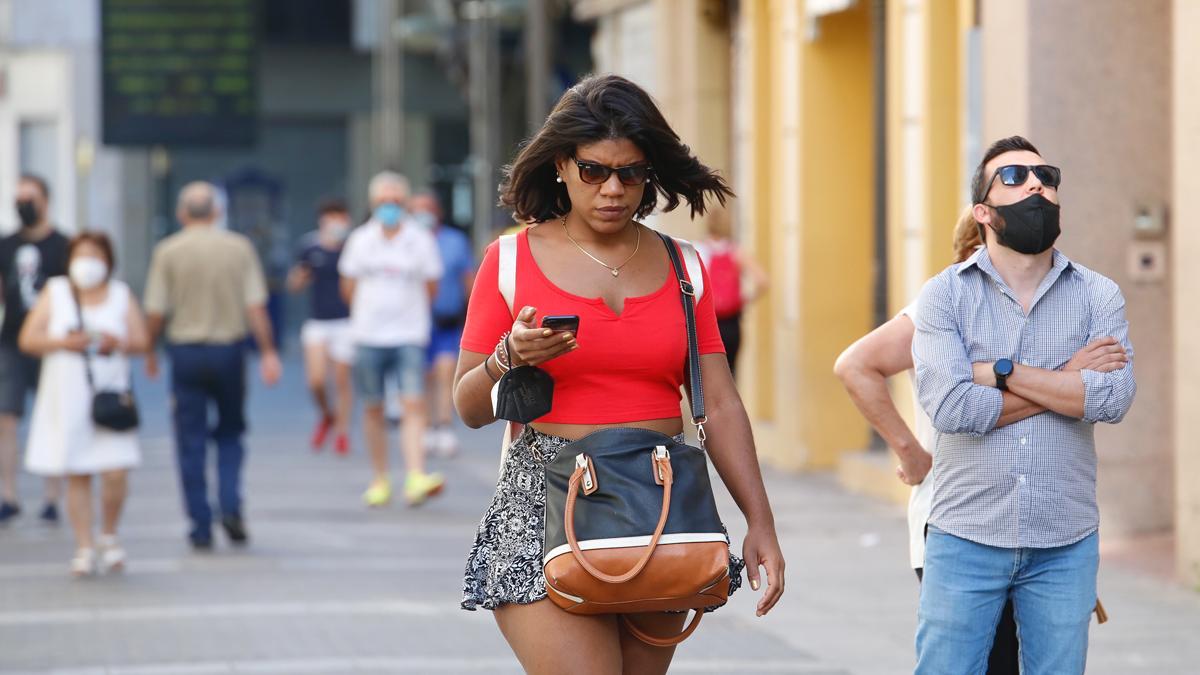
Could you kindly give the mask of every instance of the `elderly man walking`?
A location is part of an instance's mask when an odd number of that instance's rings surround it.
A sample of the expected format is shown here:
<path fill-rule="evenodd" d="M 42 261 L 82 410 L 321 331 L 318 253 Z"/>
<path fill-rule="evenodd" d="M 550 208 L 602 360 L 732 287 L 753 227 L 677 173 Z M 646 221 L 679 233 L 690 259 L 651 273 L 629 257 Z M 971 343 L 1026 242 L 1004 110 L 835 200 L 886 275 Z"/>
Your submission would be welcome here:
<path fill-rule="evenodd" d="M 163 240 L 154 249 L 145 294 L 148 328 L 153 343 L 165 327 L 168 354 L 172 362 L 171 385 L 178 464 L 187 513 L 191 521 L 190 542 L 195 550 L 212 549 L 212 511 L 208 499 L 205 472 L 209 435 L 217 446 L 218 500 L 222 525 L 233 544 L 244 545 L 248 539 L 243 514 L 240 483 L 244 454 L 242 436 L 245 431 L 245 337 L 251 332 L 261 353 L 260 370 L 264 384 L 275 385 L 282 372 L 266 310 L 267 293 L 266 282 L 255 249 L 247 237 L 214 226 L 220 215 L 215 186 L 197 181 L 182 188 L 175 213 L 183 229 Z M 217 421 L 211 429 L 207 418 L 210 401 L 216 409 Z M 153 353 L 146 362 L 151 377 L 158 372 Z"/>

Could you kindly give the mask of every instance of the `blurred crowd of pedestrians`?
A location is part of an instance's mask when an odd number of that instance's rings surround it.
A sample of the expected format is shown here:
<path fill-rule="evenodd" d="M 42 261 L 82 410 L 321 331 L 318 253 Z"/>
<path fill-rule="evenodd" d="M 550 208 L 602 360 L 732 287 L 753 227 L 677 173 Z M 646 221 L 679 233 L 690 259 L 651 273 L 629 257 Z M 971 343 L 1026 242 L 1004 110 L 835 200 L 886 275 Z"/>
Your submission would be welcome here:
<path fill-rule="evenodd" d="M 128 488 L 128 472 L 141 462 L 130 357 L 143 356 L 148 377 L 160 374 L 156 345 L 161 339 L 169 362 L 172 420 L 188 539 L 194 550 L 212 550 L 216 524 L 235 546 L 249 542 L 240 477 L 245 460 L 247 360 L 250 349 L 257 349 L 259 377 L 268 387 L 279 382 L 283 370 L 267 308 L 268 288 L 259 257 L 249 238 L 224 228 L 220 189 L 206 182 L 188 183 L 178 194 L 175 216 L 181 228 L 158 243 L 152 254 L 142 303 L 118 275 L 114 246 L 106 234 L 87 230 L 70 239 L 49 221 L 51 187 L 37 175 L 23 175 L 18 182 L 16 209 L 22 228 L 0 241 L 0 287 L 3 297 L 0 337 L 0 526 L 22 515 L 16 480 L 23 462 L 19 434 L 29 398 L 33 399 L 23 463 L 26 471 L 45 477 L 40 520 L 57 524 L 64 480 L 67 513 L 77 544 L 68 568 L 76 577 L 123 569 L 126 555 L 116 535 Z M 404 501 L 415 506 L 440 493 L 446 479 L 426 469 L 427 451 L 450 457 L 457 451 L 451 395 L 463 324 L 476 266 L 470 240 L 462 231 L 444 224 L 442 208 L 433 192 L 413 194 L 404 175 L 383 171 L 369 182 L 370 217 L 357 228 L 343 199 L 326 199 L 317 205 L 315 230 L 301 238 L 286 284 L 290 292 L 308 294 L 309 316 L 300 329 L 306 380 L 317 413 L 310 444 L 318 452 L 331 443 L 337 457 L 352 454 L 353 398 L 361 401 L 363 434 L 372 474 L 363 498 L 368 506 L 380 507 L 392 500 L 386 397 L 399 400 Z M 135 422 L 116 426 L 100 409 L 112 395 Z M 210 446 L 216 454 L 216 501 L 212 503 L 206 473 Z M 92 483 L 99 477 L 101 525 L 96 535 Z"/>

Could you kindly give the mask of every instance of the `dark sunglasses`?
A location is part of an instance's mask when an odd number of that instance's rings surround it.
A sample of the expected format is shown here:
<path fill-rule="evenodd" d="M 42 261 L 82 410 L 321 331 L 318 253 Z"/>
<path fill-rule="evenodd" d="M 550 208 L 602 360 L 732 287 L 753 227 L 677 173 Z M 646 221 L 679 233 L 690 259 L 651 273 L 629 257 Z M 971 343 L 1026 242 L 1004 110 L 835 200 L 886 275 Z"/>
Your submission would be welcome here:
<path fill-rule="evenodd" d="M 583 161 L 573 158 L 578 167 L 580 179 L 587 184 L 604 184 L 615 171 L 620 182 L 626 186 L 636 186 L 644 184 L 648 180 L 652 167 L 648 164 L 638 164 L 621 167 L 611 167 L 596 163 Z"/>
<path fill-rule="evenodd" d="M 990 190 L 992 184 L 998 176 L 1001 183 L 1006 186 L 1020 186 L 1025 184 L 1031 171 L 1045 187 L 1058 188 L 1061 182 L 1061 170 L 1057 167 L 1049 165 L 1006 165 L 998 167 L 977 201 L 982 201 Z"/>

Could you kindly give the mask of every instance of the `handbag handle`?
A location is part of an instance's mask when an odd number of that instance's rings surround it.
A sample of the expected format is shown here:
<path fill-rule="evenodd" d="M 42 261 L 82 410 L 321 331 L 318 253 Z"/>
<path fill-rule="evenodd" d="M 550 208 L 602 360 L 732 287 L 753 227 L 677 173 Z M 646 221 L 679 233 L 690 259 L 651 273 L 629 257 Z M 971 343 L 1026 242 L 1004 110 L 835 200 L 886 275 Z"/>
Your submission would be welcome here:
<path fill-rule="evenodd" d="M 704 614 L 704 610 L 697 609 L 693 618 L 682 632 L 669 638 L 661 638 L 650 635 L 638 627 L 627 614 L 620 615 L 623 626 L 636 638 L 646 644 L 656 647 L 672 647 L 681 643 L 695 632 Z"/>
<path fill-rule="evenodd" d="M 566 500 L 564 518 L 564 528 L 572 554 L 586 572 L 598 580 L 614 584 L 627 582 L 641 573 L 654 553 L 665 527 L 668 518 L 673 477 L 669 454 L 660 455 L 656 453 L 652 455 L 656 474 L 661 477 L 663 492 L 663 501 L 659 520 L 655 531 L 645 552 L 636 564 L 626 573 L 619 575 L 609 575 L 599 570 L 587 560 L 577 541 L 574 525 L 574 511 L 580 483 L 583 475 L 588 469 L 584 466 L 577 466 L 570 479 Z"/>
<path fill-rule="evenodd" d="M 696 427 L 701 449 L 705 447 L 706 434 L 703 426 L 707 421 L 699 352 L 694 302 L 695 292 L 693 284 L 688 280 L 675 241 L 668 235 L 657 232 L 666 247 L 679 284 L 687 335 L 687 361 L 686 366 L 690 388 L 689 398 L 693 423 Z"/>

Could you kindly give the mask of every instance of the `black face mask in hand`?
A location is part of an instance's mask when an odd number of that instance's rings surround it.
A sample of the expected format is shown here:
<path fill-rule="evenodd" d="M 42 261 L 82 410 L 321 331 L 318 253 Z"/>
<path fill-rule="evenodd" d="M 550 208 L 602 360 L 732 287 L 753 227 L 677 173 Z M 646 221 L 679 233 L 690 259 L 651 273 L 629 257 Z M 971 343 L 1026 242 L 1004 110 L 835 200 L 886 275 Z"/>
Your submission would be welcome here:
<path fill-rule="evenodd" d="M 1061 232 L 1059 223 L 1060 207 L 1040 194 L 1035 194 L 1015 204 L 996 206 L 986 204 L 997 211 L 1006 223 L 1002 230 L 993 228 L 1000 244 L 1022 254 L 1033 255 L 1039 254 L 1051 248 Z"/>
<path fill-rule="evenodd" d="M 20 200 L 16 202 L 16 210 L 19 218 L 25 227 L 35 226 L 39 219 L 39 213 L 33 201 L 27 200 Z"/>
<path fill-rule="evenodd" d="M 516 366 L 503 375 L 493 389 L 493 407 L 496 418 L 523 424 L 527 424 L 549 413 L 551 409 L 554 386 L 553 378 L 542 369 L 531 366 Z"/>

